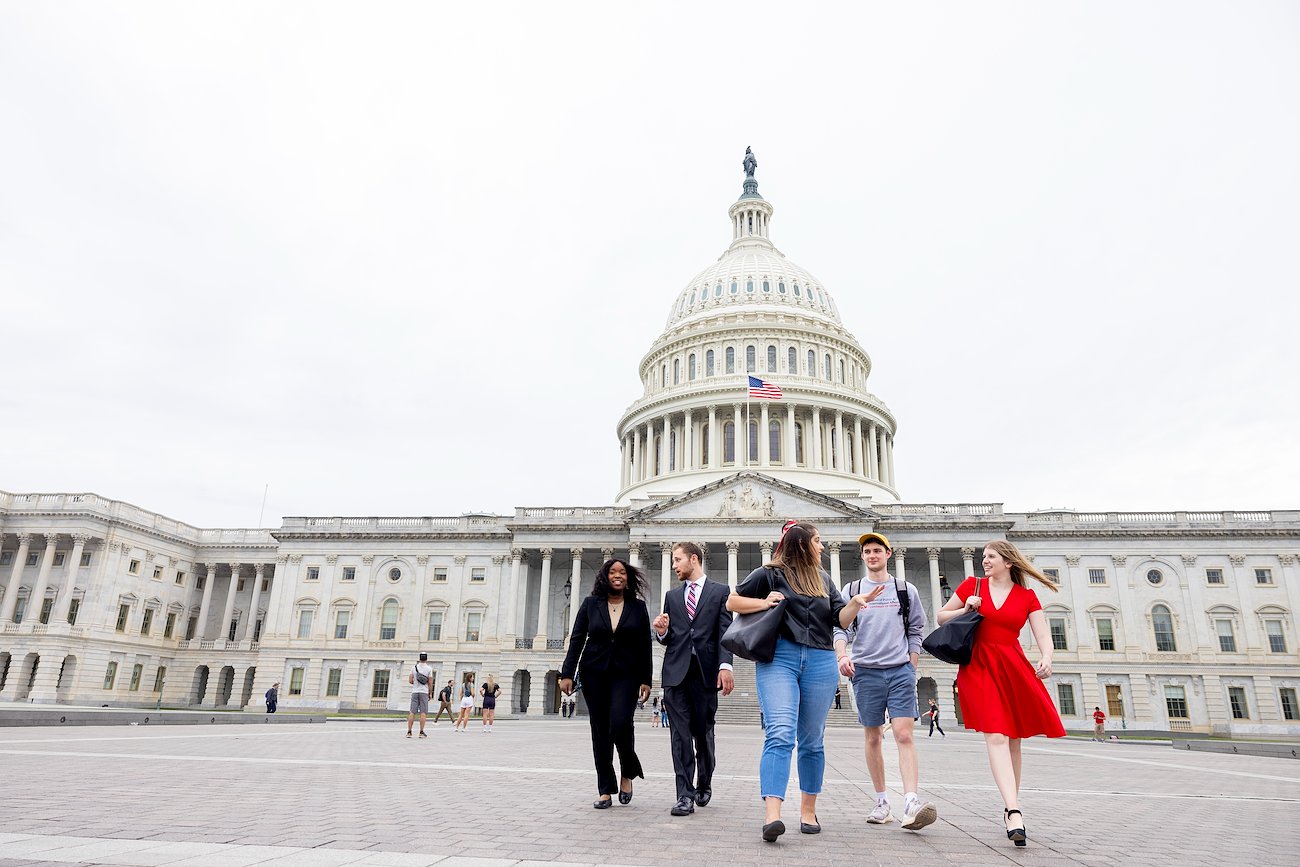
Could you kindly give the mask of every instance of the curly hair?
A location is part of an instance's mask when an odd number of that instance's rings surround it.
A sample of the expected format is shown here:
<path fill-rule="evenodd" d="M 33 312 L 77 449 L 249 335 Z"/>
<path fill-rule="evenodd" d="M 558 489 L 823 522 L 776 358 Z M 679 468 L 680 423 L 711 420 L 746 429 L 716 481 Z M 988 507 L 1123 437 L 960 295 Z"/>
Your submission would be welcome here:
<path fill-rule="evenodd" d="M 601 599 L 608 599 L 610 588 L 608 576 L 611 567 L 616 563 L 622 564 L 627 574 L 627 587 L 634 597 L 644 599 L 648 587 L 642 571 L 621 558 L 614 558 L 605 562 L 597 572 L 592 589 L 591 595 Z"/>

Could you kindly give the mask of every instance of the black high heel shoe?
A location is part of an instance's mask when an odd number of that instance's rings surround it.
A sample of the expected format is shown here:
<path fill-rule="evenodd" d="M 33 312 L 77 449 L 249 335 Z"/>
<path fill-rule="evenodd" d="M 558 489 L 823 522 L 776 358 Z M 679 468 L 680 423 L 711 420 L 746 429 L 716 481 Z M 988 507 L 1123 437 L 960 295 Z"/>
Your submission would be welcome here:
<path fill-rule="evenodd" d="M 1014 842 L 1015 846 L 1024 848 L 1027 844 L 1027 832 L 1025 828 L 1021 828 L 1009 829 L 1006 831 L 1008 839 Z M 1021 816 L 1023 826 L 1023 815 L 1019 809 L 1004 809 L 1004 823 L 1008 820 L 1011 814 L 1015 814 Z"/>

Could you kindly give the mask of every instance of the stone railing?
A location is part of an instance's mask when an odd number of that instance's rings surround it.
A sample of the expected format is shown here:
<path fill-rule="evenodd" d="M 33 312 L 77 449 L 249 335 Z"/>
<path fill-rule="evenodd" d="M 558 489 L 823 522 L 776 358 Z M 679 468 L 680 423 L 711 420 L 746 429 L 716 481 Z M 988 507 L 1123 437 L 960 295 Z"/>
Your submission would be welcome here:
<path fill-rule="evenodd" d="M 546 641 L 546 650 L 562 650 L 565 646 L 565 639 L 552 639 L 548 638 Z"/>
<path fill-rule="evenodd" d="M 1246 511 L 1160 511 L 1138 512 L 1078 512 L 1061 510 L 1028 513 L 1025 517 L 1028 524 L 1064 526 L 1098 524 L 1186 525 L 1266 523 L 1276 521 L 1295 521 L 1300 518 L 1300 512 Z"/>
<path fill-rule="evenodd" d="M 537 521 L 584 522 L 602 522 L 621 521 L 631 510 L 626 507 L 605 506 L 607 507 L 517 507 L 515 516 L 517 520 Z"/>
<path fill-rule="evenodd" d="M 885 504 L 873 506 L 873 510 L 885 517 L 940 517 L 963 516 L 999 516 L 1003 514 L 1003 505 L 999 503 L 988 503 L 986 504 Z"/>
<path fill-rule="evenodd" d="M 332 533 L 353 532 L 390 533 L 479 532 L 486 530 L 505 529 L 507 517 L 492 515 L 463 515 L 456 517 L 288 517 L 282 521 L 282 530 L 309 533 Z"/>
<path fill-rule="evenodd" d="M 523 649 L 532 650 L 534 641 L 532 638 L 516 638 L 515 643 L 515 649 Z"/>

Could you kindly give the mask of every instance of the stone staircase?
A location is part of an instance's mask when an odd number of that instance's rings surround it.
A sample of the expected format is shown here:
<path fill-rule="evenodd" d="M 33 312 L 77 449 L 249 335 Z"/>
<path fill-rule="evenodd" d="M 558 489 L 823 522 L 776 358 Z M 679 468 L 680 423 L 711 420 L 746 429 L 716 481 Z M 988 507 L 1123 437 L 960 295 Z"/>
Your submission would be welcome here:
<path fill-rule="evenodd" d="M 759 726 L 760 714 L 756 683 L 756 668 L 753 662 L 737 657 L 733 661 L 734 691 L 728 696 L 720 696 L 716 723 Z M 837 710 L 832 707 L 826 725 L 836 727 L 858 727 L 859 723 L 850 696 L 851 688 L 846 678 L 840 678 L 842 708 Z"/>

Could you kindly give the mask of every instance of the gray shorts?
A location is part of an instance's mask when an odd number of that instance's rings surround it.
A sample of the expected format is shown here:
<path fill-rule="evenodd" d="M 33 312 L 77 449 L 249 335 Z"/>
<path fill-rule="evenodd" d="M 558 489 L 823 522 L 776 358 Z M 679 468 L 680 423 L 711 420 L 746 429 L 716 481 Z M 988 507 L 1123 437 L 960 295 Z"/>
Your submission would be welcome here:
<path fill-rule="evenodd" d="M 891 717 L 917 718 L 916 672 L 911 663 L 907 662 L 894 668 L 886 669 L 876 669 L 856 666 L 852 682 L 860 724 L 866 727 L 882 726 L 885 722 L 884 713 L 887 707 Z"/>
<path fill-rule="evenodd" d="M 410 705 L 410 713 L 427 714 L 429 707 L 429 697 L 427 692 L 413 692 Z"/>

